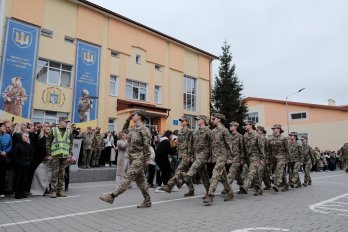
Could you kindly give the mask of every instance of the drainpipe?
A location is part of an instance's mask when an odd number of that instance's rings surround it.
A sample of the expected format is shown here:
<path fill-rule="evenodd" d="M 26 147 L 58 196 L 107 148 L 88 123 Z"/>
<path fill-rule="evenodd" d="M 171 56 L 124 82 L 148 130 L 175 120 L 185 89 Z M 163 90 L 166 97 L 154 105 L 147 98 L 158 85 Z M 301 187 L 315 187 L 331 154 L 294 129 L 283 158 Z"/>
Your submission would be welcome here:
<path fill-rule="evenodd" d="M 210 99 L 209 104 L 209 118 L 211 118 L 212 108 L 211 110 L 212 101 L 211 96 L 212 98 L 211 93 L 212 89 L 211 82 L 212 77 L 211 68 L 211 64 L 213 60 L 212 58 L 209 63 L 209 77 L 210 75 L 209 80 L 209 101 Z"/>

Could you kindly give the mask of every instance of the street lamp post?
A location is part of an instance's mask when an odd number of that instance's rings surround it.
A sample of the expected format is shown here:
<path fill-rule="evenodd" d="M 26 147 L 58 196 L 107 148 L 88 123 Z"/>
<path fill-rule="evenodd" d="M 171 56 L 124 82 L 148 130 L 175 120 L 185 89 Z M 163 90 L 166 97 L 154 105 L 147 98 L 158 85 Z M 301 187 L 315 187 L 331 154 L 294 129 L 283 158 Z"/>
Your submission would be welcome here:
<path fill-rule="evenodd" d="M 296 91 L 296 92 L 291 94 L 287 96 L 286 97 L 286 110 L 287 126 L 287 131 L 288 135 L 290 133 L 289 128 L 289 122 L 288 107 L 288 97 L 289 97 L 298 93 L 303 92 L 301 91 L 305 90 L 305 88 L 301 88 L 300 90 Z"/>

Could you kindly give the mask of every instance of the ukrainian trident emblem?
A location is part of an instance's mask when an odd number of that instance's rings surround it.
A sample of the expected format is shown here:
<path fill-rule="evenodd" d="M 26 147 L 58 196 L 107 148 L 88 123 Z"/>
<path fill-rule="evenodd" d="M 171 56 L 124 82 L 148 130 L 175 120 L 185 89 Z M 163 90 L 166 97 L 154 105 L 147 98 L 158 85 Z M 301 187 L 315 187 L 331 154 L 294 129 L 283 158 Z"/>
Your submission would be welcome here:
<path fill-rule="evenodd" d="M 85 49 L 82 49 L 82 57 L 83 61 L 86 65 L 90 65 L 94 64 L 96 57 L 96 53 L 93 51 Z"/>
<path fill-rule="evenodd" d="M 22 30 L 17 28 L 13 28 L 12 39 L 15 44 L 20 48 L 26 48 L 30 46 L 32 41 L 32 33 L 27 31 Z"/>

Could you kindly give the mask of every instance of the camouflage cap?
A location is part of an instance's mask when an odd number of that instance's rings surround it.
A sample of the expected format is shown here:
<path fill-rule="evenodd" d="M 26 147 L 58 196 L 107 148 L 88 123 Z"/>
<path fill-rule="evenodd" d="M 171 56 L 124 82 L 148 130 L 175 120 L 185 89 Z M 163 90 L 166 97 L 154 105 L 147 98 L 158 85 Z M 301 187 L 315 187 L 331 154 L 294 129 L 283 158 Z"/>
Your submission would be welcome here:
<path fill-rule="evenodd" d="M 91 126 L 87 126 L 87 129 L 90 130 L 93 128 Z"/>
<path fill-rule="evenodd" d="M 225 115 L 224 115 L 220 113 L 215 113 L 214 115 L 213 113 L 213 118 L 218 118 L 223 120 L 227 120 L 226 119 Z"/>
<path fill-rule="evenodd" d="M 256 130 L 260 130 L 263 131 L 264 134 L 268 133 L 267 132 L 264 127 L 260 126 L 258 126 L 257 125 Z"/>
<path fill-rule="evenodd" d="M 239 123 L 234 121 L 233 121 L 229 123 L 231 126 L 235 126 L 238 127 L 239 125 Z"/>
<path fill-rule="evenodd" d="M 297 132 L 292 132 L 288 135 L 291 136 L 295 136 L 296 138 L 296 140 L 298 140 L 298 136 Z"/>
<path fill-rule="evenodd" d="M 183 116 L 178 120 L 181 121 L 187 121 L 188 123 L 189 119 L 185 116 Z"/>
<path fill-rule="evenodd" d="M 245 120 L 243 123 L 243 125 L 245 125 L 249 124 L 254 126 L 255 124 L 255 122 L 251 120 Z"/>
<path fill-rule="evenodd" d="M 308 137 L 306 136 L 301 136 L 301 140 L 308 140 Z"/>
<path fill-rule="evenodd" d="M 145 110 L 137 110 L 133 112 L 132 115 L 133 116 L 136 114 L 145 118 L 147 118 L 147 115 Z"/>
<path fill-rule="evenodd" d="M 101 130 L 101 128 L 100 127 L 96 127 L 96 130 Z"/>
<path fill-rule="evenodd" d="M 273 125 L 274 126 L 270 129 L 280 129 L 280 132 L 283 133 L 284 131 L 281 126 L 280 124 L 277 124 Z"/>
<path fill-rule="evenodd" d="M 207 121 L 209 119 L 207 117 L 203 115 L 198 115 L 200 116 L 196 116 L 195 119 L 195 120 L 199 120 L 202 119 Z"/>

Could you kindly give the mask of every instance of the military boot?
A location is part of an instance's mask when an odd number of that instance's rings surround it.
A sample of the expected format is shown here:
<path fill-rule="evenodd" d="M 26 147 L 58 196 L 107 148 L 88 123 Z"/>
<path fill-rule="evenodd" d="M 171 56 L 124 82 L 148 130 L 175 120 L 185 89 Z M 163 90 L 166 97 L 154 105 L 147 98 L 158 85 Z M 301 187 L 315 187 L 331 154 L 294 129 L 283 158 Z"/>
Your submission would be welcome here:
<path fill-rule="evenodd" d="M 208 193 L 206 193 L 202 198 L 202 199 L 206 199 L 208 195 Z"/>
<path fill-rule="evenodd" d="M 271 186 L 266 186 L 266 188 L 265 186 L 263 190 L 270 190 L 271 188 Z"/>
<path fill-rule="evenodd" d="M 285 192 L 289 190 L 289 189 L 288 185 L 285 184 L 282 190 L 280 191 Z"/>
<path fill-rule="evenodd" d="M 248 192 L 248 188 L 244 187 L 245 186 L 240 186 L 240 190 L 239 191 L 240 193 L 238 194 L 247 194 Z"/>
<path fill-rule="evenodd" d="M 304 182 L 302 185 L 305 187 L 307 187 L 307 182 Z"/>
<path fill-rule="evenodd" d="M 297 188 L 301 188 L 301 183 L 300 182 L 294 187 Z"/>
<path fill-rule="evenodd" d="M 169 185 L 165 185 L 161 187 L 158 189 L 166 192 L 169 193 L 171 193 L 171 187 Z"/>
<path fill-rule="evenodd" d="M 174 180 L 176 185 L 179 190 L 182 186 L 183 185 L 181 181 L 180 181 L 175 178 L 175 180 Z"/>
<path fill-rule="evenodd" d="M 258 196 L 263 195 L 263 193 L 262 189 L 257 189 L 255 193 L 254 192 L 254 196 Z"/>
<path fill-rule="evenodd" d="M 192 190 L 190 190 L 184 194 L 185 197 L 189 197 L 194 196 L 194 191 Z"/>
<path fill-rule="evenodd" d="M 111 194 L 105 194 L 101 196 L 100 195 L 99 199 L 110 204 L 114 204 L 113 203 L 115 197 Z"/>
<path fill-rule="evenodd" d="M 234 197 L 233 191 L 231 191 L 228 193 L 227 194 L 224 199 L 224 201 L 232 201 Z"/>
<path fill-rule="evenodd" d="M 211 205 L 213 203 L 213 199 L 214 200 L 212 195 L 208 195 L 206 199 L 203 200 L 203 204 L 204 203 L 207 205 Z"/>
<path fill-rule="evenodd" d="M 309 180 L 308 185 L 311 185 L 313 183 L 310 181 Z"/>
<path fill-rule="evenodd" d="M 276 185 L 274 185 L 273 188 L 275 191 L 276 192 L 280 191 L 278 190 L 278 186 Z"/>
<path fill-rule="evenodd" d="M 148 208 L 152 206 L 151 201 L 149 200 L 144 200 L 142 204 L 138 205 L 137 204 L 137 208 Z"/>
<path fill-rule="evenodd" d="M 50 195 L 51 198 L 56 198 L 57 197 L 57 193 L 55 192 L 51 192 Z"/>
<path fill-rule="evenodd" d="M 225 187 L 221 193 L 222 194 L 227 194 L 228 192 L 228 191 Z"/>
<path fill-rule="evenodd" d="M 294 188 L 295 186 L 293 182 L 290 182 L 289 184 L 291 188 Z"/>
<path fill-rule="evenodd" d="M 64 191 L 59 191 L 57 194 L 58 197 L 66 197 L 66 193 L 65 195 Z"/>

